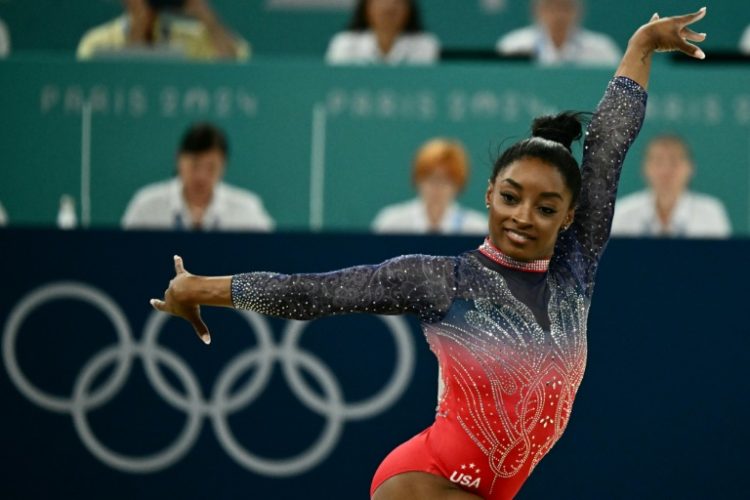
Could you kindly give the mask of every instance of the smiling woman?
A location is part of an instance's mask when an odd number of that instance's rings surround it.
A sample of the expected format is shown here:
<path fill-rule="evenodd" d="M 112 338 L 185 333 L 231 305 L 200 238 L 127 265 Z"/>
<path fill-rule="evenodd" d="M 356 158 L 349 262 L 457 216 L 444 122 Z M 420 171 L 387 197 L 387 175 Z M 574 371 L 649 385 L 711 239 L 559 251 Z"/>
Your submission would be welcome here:
<path fill-rule="evenodd" d="M 175 273 L 163 300 L 152 299 L 154 308 L 186 318 L 206 344 L 211 337 L 200 316 L 200 305 L 235 307 L 284 318 L 307 320 L 342 313 L 413 314 L 420 319 L 427 340 L 438 359 L 441 390 L 434 424 L 390 452 L 375 473 L 370 490 L 373 500 L 465 500 L 479 498 L 501 500 L 513 498 L 533 470 L 563 434 L 586 366 L 586 324 L 598 265 L 609 236 L 620 169 L 644 119 L 652 53 L 675 49 L 703 59 L 701 50 L 687 42 L 706 38 L 686 27 L 706 15 L 703 9 L 691 15 L 660 19 L 656 14 L 651 21 L 637 30 L 588 127 L 580 173 L 569 144 L 582 131 L 576 115 L 566 114 L 535 121 L 534 136 L 510 147 L 497 162 L 485 197 L 490 214 L 489 236 L 479 248 L 454 257 L 401 256 L 377 265 L 358 266 L 329 273 L 290 275 L 256 272 L 220 277 L 197 277 L 185 271 L 181 258 L 175 256 Z"/>
<path fill-rule="evenodd" d="M 551 257 L 559 232 L 568 228 L 573 221 L 575 206 L 581 190 L 581 175 L 577 162 L 571 152 L 571 142 L 580 139 L 582 131 L 581 114 L 567 112 L 556 116 L 536 118 L 532 127 L 532 138 L 521 141 L 508 148 L 495 163 L 486 195 L 486 205 L 489 210 L 490 222 L 490 237 L 493 244 L 507 255 L 517 259 L 529 261 Z"/>

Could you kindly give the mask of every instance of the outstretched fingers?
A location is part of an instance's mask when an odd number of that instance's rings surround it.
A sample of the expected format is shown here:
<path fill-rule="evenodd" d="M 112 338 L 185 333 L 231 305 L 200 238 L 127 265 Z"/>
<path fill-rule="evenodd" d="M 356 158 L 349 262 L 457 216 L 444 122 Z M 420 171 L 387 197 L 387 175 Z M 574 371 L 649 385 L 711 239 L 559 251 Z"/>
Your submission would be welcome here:
<path fill-rule="evenodd" d="M 694 23 L 700 20 L 705 16 L 707 11 L 706 7 L 703 7 L 696 12 L 680 16 L 676 16 L 676 20 L 683 26 L 686 26 Z"/>
<path fill-rule="evenodd" d="M 695 42 L 703 42 L 706 38 L 706 33 L 697 33 L 689 28 L 685 27 L 681 30 L 680 34 L 684 39 Z"/>
<path fill-rule="evenodd" d="M 161 312 L 169 312 L 166 303 L 162 300 L 154 298 L 152 298 L 149 302 L 154 309 Z"/>
<path fill-rule="evenodd" d="M 169 289 L 165 290 L 163 299 L 152 298 L 149 302 L 155 310 L 181 317 L 189 322 L 201 340 L 206 344 L 211 344 L 211 337 L 207 326 L 201 317 L 199 305 L 179 301 L 175 296 L 172 289 L 176 285 L 175 283 L 189 278 L 189 273 L 185 270 L 183 260 L 179 255 L 174 255 L 174 267 L 176 275 L 170 283 Z"/>
<path fill-rule="evenodd" d="M 680 42 L 678 47 L 680 51 L 684 52 L 686 54 L 698 59 L 705 59 L 705 53 L 698 47 L 687 42 L 683 40 Z"/>
<path fill-rule="evenodd" d="M 175 273 L 178 274 L 184 273 L 186 272 L 184 266 L 184 264 L 182 258 L 178 255 L 174 255 L 173 260 L 174 258 Z"/>
<path fill-rule="evenodd" d="M 706 33 L 698 33 L 687 27 L 687 26 L 696 22 L 704 18 L 707 11 L 706 6 L 694 13 L 681 16 L 675 18 L 680 28 L 679 35 L 681 39 L 678 43 L 678 49 L 686 54 L 699 59 L 705 59 L 705 53 L 698 47 L 688 42 L 703 42 L 706 38 Z"/>
<path fill-rule="evenodd" d="M 194 312 L 188 315 L 186 319 L 190 322 L 199 338 L 207 345 L 211 343 L 211 338 L 210 333 L 206 324 L 202 319 L 198 308 Z"/>

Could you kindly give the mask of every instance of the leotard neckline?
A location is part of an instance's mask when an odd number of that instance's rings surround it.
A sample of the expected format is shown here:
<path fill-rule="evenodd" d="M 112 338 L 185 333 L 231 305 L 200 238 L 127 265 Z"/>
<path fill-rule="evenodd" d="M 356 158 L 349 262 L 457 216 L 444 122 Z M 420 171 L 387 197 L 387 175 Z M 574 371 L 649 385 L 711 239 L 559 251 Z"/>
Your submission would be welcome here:
<path fill-rule="evenodd" d="M 505 254 L 493 244 L 488 235 L 478 249 L 482 254 L 492 261 L 504 267 L 520 271 L 532 273 L 543 273 L 547 272 L 549 265 L 551 259 L 539 259 L 531 261 L 521 261 L 513 258 Z"/>

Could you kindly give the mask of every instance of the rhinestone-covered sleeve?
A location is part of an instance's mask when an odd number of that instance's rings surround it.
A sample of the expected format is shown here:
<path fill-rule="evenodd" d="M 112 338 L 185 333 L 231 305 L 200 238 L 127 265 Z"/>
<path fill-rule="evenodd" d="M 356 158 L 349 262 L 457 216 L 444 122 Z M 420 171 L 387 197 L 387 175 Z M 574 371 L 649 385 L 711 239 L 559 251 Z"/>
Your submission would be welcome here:
<path fill-rule="evenodd" d="M 590 284 L 598 262 L 609 238 L 619 177 L 626 154 L 639 132 L 644 119 L 648 92 L 637 83 L 627 77 L 617 77 L 611 80 L 586 132 L 582 165 L 582 187 L 573 225 L 559 237 L 554 260 L 564 260 L 582 280 Z"/>
<path fill-rule="evenodd" d="M 308 320 L 330 315 L 360 312 L 379 314 L 413 313 L 428 322 L 439 320 L 448 309 L 455 293 L 455 259 L 447 257 L 435 257 L 420 255 L 411 255 L 394 258 L 378 265 L 364 265 L 321 274 L 295 274 L 291 275 L 263 272 L 257 272 L 233 275 L 231 289 L 233 306 L 239 309 L 247 309 L 271 316 L 301 320 Z"/>

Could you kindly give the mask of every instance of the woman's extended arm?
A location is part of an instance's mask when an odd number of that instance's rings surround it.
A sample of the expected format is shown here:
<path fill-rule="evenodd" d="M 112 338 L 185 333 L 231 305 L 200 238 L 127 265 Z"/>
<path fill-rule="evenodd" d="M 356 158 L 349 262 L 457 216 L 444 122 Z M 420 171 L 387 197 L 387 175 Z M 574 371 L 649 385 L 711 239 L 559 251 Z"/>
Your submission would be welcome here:
<path fill-rule="evenodd" d="M 206 343 L 210 343 L 210 334 L 200 315 L 200 305 L 231 307 L 252 310 L 263 314 L 297 320 L 308 320 L 330 315 L 360 312 L 383 314 L 413 313 L 428 321 L 438 318 L 449 306 L 452 299 L 454 262 L 451 258 L 412 255 L 394 258 L 379 265 L 358 266 L 328 273 L 292 275 L 258 272 L 219 277 L 205 277 L 192 275 L 185 270 L 181 258 L 175 255 L 175 275 L 164 294 L 164 300 L 152 299 L 151 304 L 157 310 L 179 316 L 190 322 L 198 335 Z"/>

